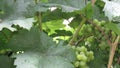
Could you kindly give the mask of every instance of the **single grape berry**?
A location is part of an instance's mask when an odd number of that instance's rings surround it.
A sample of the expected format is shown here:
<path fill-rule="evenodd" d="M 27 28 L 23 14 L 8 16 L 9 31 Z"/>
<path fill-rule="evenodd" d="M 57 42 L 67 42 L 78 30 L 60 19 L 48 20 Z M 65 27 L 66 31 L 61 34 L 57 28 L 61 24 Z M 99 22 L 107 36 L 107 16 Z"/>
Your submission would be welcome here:
<path fill-rule="evenodd" d="M 77 54 L 77 59 L 85 62 L 87 61 L 87 57 L 83 54 L 79 54 L 78 56 Z"/>
<path fill-rule="evenodd" d="M 86 62 L 81 61 L 80 64 L 80 66 L 86 66 Z"/>
<path fill-rule="evenodd" d="M 74 64 L 75 67 L 79 67 L 80 63 L 79 61 L 76 61 Z"/>

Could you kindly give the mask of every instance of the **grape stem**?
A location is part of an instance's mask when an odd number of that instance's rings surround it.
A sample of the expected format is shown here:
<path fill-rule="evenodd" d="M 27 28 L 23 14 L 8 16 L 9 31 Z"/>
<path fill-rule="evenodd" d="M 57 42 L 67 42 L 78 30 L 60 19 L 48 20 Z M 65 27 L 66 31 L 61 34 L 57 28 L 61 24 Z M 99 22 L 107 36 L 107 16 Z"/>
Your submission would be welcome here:
<path fill-rule="evenodd" d="M 40 12 L 36 12 L 36 15 L 38 19 L 38 22 L 40 31 L 42 31 L 42 13 Z M 35 4 L 38 4 L 39 0 L 35 0 Z"/>
<path fill-rule="evenodd" d="M 74 45 L 74 43 L 77 37 L 82 26 L 86 21 L 86 18 L 83 18 L 80 24 L 77 28 L 73 35 L 73 36 L 69 43 L 70 45 Z"/>
<path fill-rule="evenodd" d="M 80 38 L 75 44 L 76 47 L 81 41 L 85 39 L 85 37 L 84 36 Z"/>
<path fill-rule="evenodd" d="M 37 12 L 38 23 L 39 25 L 40 31 L 42 31 L 42 13 L 41 12 Z"/>
<path fill-rule="evenodd" d="M 97 0 L 91 0 L 92 4 L 93 7 L 94 5 L 96 1 Z"/>
<path fill-rule="evenodd" d="M 111 68 L 114 56 L 116 48 L 118 44 L 120 37 L 120 36 L 117 36 L 116 40 L 115 40 L 113 44 L 112 42 L 112 46 L 110 48 L 110 52 L 108 64 L 108 68 Z"/>

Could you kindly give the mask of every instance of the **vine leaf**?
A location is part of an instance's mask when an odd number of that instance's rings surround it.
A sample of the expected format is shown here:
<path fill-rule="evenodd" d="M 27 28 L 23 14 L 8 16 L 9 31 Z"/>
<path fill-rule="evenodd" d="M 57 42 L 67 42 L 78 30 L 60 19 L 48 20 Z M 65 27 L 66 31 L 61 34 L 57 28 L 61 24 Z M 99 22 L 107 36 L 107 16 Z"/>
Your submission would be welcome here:
<path fill-rule="evenodd" d="M 75 12 L 68 13 L 64 12 L 63 13 L 61 9 L 57 9 L 53 11 L 51 11 L 53 12 L 49 11 L 42 15 L 43 19 L 42 18 L 42 22 L 47 22 L 48 21 L 55 20 L 68 19 L 71 17 L 75 16 L 76 15 Z"/>
<path fill-rule="evenodd" d="M 12 31 L 13 31 L 17 30 L 11 26 L 14 25 L 19 25 L 21 27 L 25 28 L 29 30 L 32 26 L 32 23 L 35 21 L 33 20 L 35 19 L 31 18 L 26 19 L 24 13 L 25 12 L 27 11 L 27 7 L 31 2 L 31 0 L 30 0 L 27 2 L 26 2 L 23 0 L 18 1 L 18 0 L 15 2 L 13 1 L 15 0 L 8 1 L 10 0 L 1 0 L 0 4 L 0 8 L 1 12 L 2 12 L 4 13 L 0 13 L 0 17 L 1 21 L 0 26 L 0 32 L 3 28 L 7 28 Z"/>
<path fill-rule="evenodd" d="M 120 35 L 120 28 L 118 24 L 112 23 L 107 23 L 106 26 L 107 28 L 115 32 L 116 34 Z"/>
<path fill-rule="evenodd" d="M 19 26 L 27 29 L 30 30 L 30 28 L 31 28 L 34 21 L 34 20 L 35 19 L 31 18 L 35 13 L 36 11 L 40 11 L 41 8 L 42 11 L 47 11 L 43 9 L 47 9 L 43 7 L 42 8 L 42 4 L 40 5 L 35 5 L 34 0 L 16 0 L 16 2 L 14 2 L 14 0 L 9 1 L 11 0 L 1 0 L 0 3 L 0 32 L 3 28 L 7 28 L 11 30 L 11 31 L 15 31 L 16 29 L 11 26 L 14 25 L 19 25 Z M 38 9 L 39 7 L 40 9 Z M 34 7 L 36 8 L 33 8 Z"/>
<path fill-rule="evenodd" d="M 102 10 L 106 13 L 105 14 L 109 19 L 110 20 L 116 21 L 120 22 L 120 6 L 119 8 L 120 4 L 120 1 L 118 0 L 113 1 L 103 0 L 105 3 L 104 9 Z"/>
<path fill-rule="evenodd" d="M 33 19 L 31 22 L 30 20 L 28 25 L 27 24 L 26 20 L 25 22 L 27 16 L 27 19 L 29 16 L 29 18 L 35 15 L 36 12 L 45 12 L 51 7 L 61 7 L 63 12 L 72 12 L 76 10 L 80 10 L 84 8 L 86 6 L 85 4 L 85 0 L 73 0 L 75 1 L 71 0 L 52 0 L 46 1 L 48 0 L 43 0 L 42 2 L 37 2 L 39 3 L 35 4 L 34 0 L 16 0 L 16 2 L 13 1 L 15 0 L 9 1 L 11 0 L 1 0 L 0 5 L 0 24 L 1 28 L 0 26 L 0 32 L 3 28 L 7 28 L 11 30 L 11 31 L 15 31 L 16 29 L 10 26 L 14 25 L 12 24 L 16 25 L 20 25 L 18 26 L 25 28 L 29 30 L 31 26 L 31 23 L 33 23 Z M 27 26 L 24 26 L 23 24 L 26 24 Z M 45 3 L 43 2 L 45 1 Z M 19 24 L 20 22 L 21 24 Z"/>
<path fill-rule="evenodd" d="M 12 27 L 14 25 L 19 25 L 19 26 L 24 28 L 30 30 L 31 26 L 32 28 L 33 22 L 34 22 L 36 21 L 32 18 L 26 18 L 28 19 L 23 19 L 19 20 L 21 19 L 17 20 L 7 21 L 2 21 L 4 22 L 0 23 L 0 31 L 4 28 L 6 28 L 12 31 L 16 31 L 16 28 Z"/>
<path fill-rule="evenodd" d="M 30 52 L 26 52 L 23 54 L 17 55 L 16 58 L 18 59 L 16 59 L 14 64 L 17 65 L 17 68 L 24 68 L 22 67 L 27 68 L 32 68 L 30 67 L 35 68 L 74 68 L 74 66 L 69 62 L 71 61 L 67 60 L 67 57 L 71 55 L 69 55 L 65 57 L 55 54 L 57 55 L 54 54 L 50 54 L 52 55 L 46 53 L 42 53 L 29 51 Z M 61 52 L 62 54 L 65 50 L 62 52 Z M 56 54 L 58 52 L 57 50 Z"/>
<path fill-rule="evenodd" d="M 11 20 L 9 21 L 19 19 L 25 19 L 25 12 L 29 11 L 28 10 L 28 8 L 27 7 L 31 5 L 29 4 L 33 4 L 34 1 L 32 0 L 16 0 L 16 2 L 13 1 L 15 0 L 8 1 L 10 0 L 1 0 L 0 5 L 0 11 L 4 13 L 0 13 L 0 19 L 4 20 L 2 21 L 7 20 Z"/>
<path fill-rule="evenodd" d="M 44 33 L 39 31 L 40 30 L 36 28 L 32 28 L 30 31 L 24 30 L 19 31 L 19 33 L 13 37 L 6 47 L 12 49 L 14 51 L 24 51 L 24 53 L 22 54 L 14 55 L 14 57 L 16 57 L 15 63 L 13 64 L 17 65 L 17 68 L 32 68 L 30 67 L 35 68 L 74 68 L 74 66 L 70 63 L 76 59 L 75 56 L 75 54 L 73 50 L 68 46 L 58 45 L 54 43 L 56 42 L 52 42 L 54 41 Z"/>
<path fill-rule="evenodd" d="M 15 68 L 14 63 L 14 59 L 7 57 L 9 56 L 0 55 L 0 67 L 3 68 Z"/>
<path fill-rule="evenodd" d="M 47 30 L 51 30 L 49 32 L 49 34 L 51 34 L 55 33 L 55 30 L 57 30 L 61 28 L 64 28 L 66 26 L 61 22 L 63 22 L 63 18 L 62 20 L 54 20 L 46 22 L 42 24 L 43 28 L 43 29 L 47 31 Z"/>
<path fill-rule="evenodd" d="M 80 10 L 84 8 L 86 5 L 85 4 L 85 0 L 49 0 L 49 4 L 50 2 L 53 6 L 54 5 L 61 7 L 63 12 L 72 12 L 76 10 Z"/>
<path fill-rule="evenodd" d="M 52 37 L 61 36 L 72 36 L 72 32 L 64 30 L 55 30 L 56 33 L 55 33 L 51 35 Z M 63 35 L 63 33 L 64 33 L 64 34 Z"/>
<path fill-rule="evenodd" d="M 108 21 L 108 19 L 104 14 L 100 12 L 100 8 L 95 5 L 93 7 L 93 19 L 103 20 Z"/>

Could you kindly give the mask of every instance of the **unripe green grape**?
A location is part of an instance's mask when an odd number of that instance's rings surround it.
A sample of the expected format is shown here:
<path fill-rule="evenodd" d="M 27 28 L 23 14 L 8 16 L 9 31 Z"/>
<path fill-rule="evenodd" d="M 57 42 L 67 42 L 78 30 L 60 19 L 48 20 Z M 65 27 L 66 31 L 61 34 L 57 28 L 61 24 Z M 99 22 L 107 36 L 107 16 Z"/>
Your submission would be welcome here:
<path fill-rule="evenodd" d="M 101 26 L 104 26 L 106 22 L 105 21 L 101 21 Z"/>
<path fill-rule="evenodd" d="M 94 55 L 93 51 L 89 51 L 89 54 L 93 56 Z"/>
<path fill-rule="evenodd" d="M 90 51 L 86 53 L 87 57 L 91 60 L 95 59 L 94 58 L 94 53 L 91 51 Z"/>
<path fill-rule="evenodd" d="M 85 53 L 84 52 L 80 52 L 80 55 L 85 55 Z"/>
<path fill-rule="evenodd" d="M 79 61 L 76 61 L 74 64 L 75 67 L 79 67 L 80 63 Z"/>
<path fill-rule="evenodd" d="M 80 61 L 80 66 L 86 66 L 86 62 Z"/>
<path fill-rule="evenodd" d="M 76 50 L 80 52 L 81 51 L 81 47 L 77 47 Z"/>
<path fill-rule="evenodd" d="M 98 24 L 98 26 L 102 26 L 101 23 L 102 22 L 98 22 L 97 26 Z"/>
<path fill-rule="evenodd" d="M 118 61 L 118 58 L 116 57 L 115 56 L 114 61 Z"/>
<path fill-rule="evenodd" d="M 79 47 L 77 46 L 75 50 L 76 50 L 77 61 L 74 63 L 75 68 L 90 68 L 87 66 L 87 62 L 89 62 L 94 59 L 94 53 L 91 51 L 87 51 L 87 48 L 84 46 Z M 79 64 L 78 65 L 78 63 L 79 63 Z"/>
<path fill-rule="evenodd" d="M 87 59 L 90 58 L 86 56 L 84 52 L 84 55 L 82 51 L 80 54 L 83 55 L 82 59 L 81 60 L 85 62 L 87 62 Z"/>
<path fill-rule="evenodd" d="M 114 40 L 116 37 L 116 36 L 115 32 L 112 31 L 111 33 Z"/>
<path fill-rule="evenodd" d="M 80 52 L 76 51 L 76 55 L 79 55 L 79 53 Z"/>
<path fill-rule="evenodd" d="M 77 56 L 78 61 L 79 60 L 81 60 L 83 56 L 79 54 Z"/>
<path fill-rule="evenodd" d="M 91 61 L 90 57 L 88 57 L 87 62 L 90 62 Z"/>
<path fill-rule="evenodd" d="M 81 55 L 77 55 L 77 59 L 85 62 L 87 61 L 87 57 L 83 54 L 79 54 Z"/>
<path fill-rule="evenodd" d="M 88 45 L 90 43 L 87 41 L 86 40 L 85 45 Z"/>
<path fill-rule="evenodd" d="M 75 50 L 77 48 L 75 46 L 71 46 L 73 47 L 71 48 Z"/>
<path fill-rule="evenodd" d="M 97 23 L 100 22 L 96 19 L 94 19 L 93 22 Z"/>
<path fill-rule="evenodd" d="M 92 29 L 90 25 L 88 24 L 86 25 L 86 29 L 88 32 L 92 32 Z"/>
<path fill-rule="evenodd" d="M 87 38 L 88 43 L 89 42 L 93 42 L 94 40 L 94 36 L 91 36 Z"/>
<path fill-rule="evenodd" d="M 78 67 L 81 68 L 90 68 L 86 65 L 84 66 Z"/>
<path fill-rule="evenodd" d="M 91 45 L 91 43 L 87 41 L 86 40 L 85 45 L 86 45 L 90 47 Z"/>
<path fill-rule="evenodd" d="M 83 52 L 87 52 L 87 48 L 85 46 L 81 46 L 81 51 Z"/>
<path fill-rule="evenodd" d="M 92 60 L 94 59 L 94 56 L 91 56 L 90 58 L 89 56 L 90 60 Z"/>
<path fill-rule="evenodd" d="M 88 29 L 88 32 L 92 32 L 92 28 L 90 26 Z"/>

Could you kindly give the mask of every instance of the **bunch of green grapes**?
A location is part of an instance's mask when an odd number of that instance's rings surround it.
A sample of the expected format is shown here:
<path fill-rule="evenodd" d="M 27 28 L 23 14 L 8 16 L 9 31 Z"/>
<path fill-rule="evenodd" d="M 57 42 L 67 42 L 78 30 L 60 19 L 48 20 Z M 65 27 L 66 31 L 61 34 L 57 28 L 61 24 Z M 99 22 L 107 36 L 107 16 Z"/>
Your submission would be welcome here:
<path fill-rule="evenodd" d="M 104 27 L 106 23 L 105 21 L 99 21 L 96 19 L 94 19 L 93 22 L 99 26 Z"/>
<path fill-rule="evenodd" d="M 94 45 L 95 39 L 95 37 L 93 36 L 89 36 L 91 37 L 87 37 L 85 40 L 85 45 L 89 46 L 90 47 L 93 43 Z"/>
<path fill-rule="evenodd" d="M 105 26 L 107 23 L 105 21 L 99 21 L 97 19 L 94 19 L 94 23 L 95 23 L 102 28 L 107 35 L 111 41 L 114 41 L 116 37 L 117 36 L 116 33 L 108 28 L 107 28 Z M 105 38 L 102 38 L 101 41 L 98 46 L 100 47 L 100 49 L 104 50 L 109 53 L 110 49 L 109 45 L 108 45 L 108 43 L 104 41 L 106 41 Z M 119 60 L 120 58 L 120 46 L 118 46 L 115 53 L 114 60 L 113 60 L 113 64 L 115 64 L 118 63 Z M 120 63 L 120 62 L 119 62 Z"/>
<path fill-rule="evenodd" d="M 76 46 L 72 46 L 73 50 L 74 48 L 76 52 L 76 57 L 77 59 L 74 63 L 75 68 L 88 68 L 90 67 L 86 64 L 89 62 L 94 59 L 94 55 L 93 51 L 88 51 L 86 47 L 84 46 L 78 47 L 80 46 L 74 47 Z"/>
<path fill-rule="evenodd" d="M 92 25 L 88 24 L 83 24 L 83 25 L 80 31 L 80 35 L 81 35 L 84 36 L 82 35 L 87 36 L 93 33 L 92 30 Z"/>

